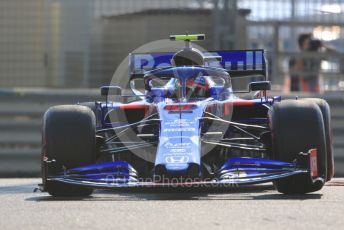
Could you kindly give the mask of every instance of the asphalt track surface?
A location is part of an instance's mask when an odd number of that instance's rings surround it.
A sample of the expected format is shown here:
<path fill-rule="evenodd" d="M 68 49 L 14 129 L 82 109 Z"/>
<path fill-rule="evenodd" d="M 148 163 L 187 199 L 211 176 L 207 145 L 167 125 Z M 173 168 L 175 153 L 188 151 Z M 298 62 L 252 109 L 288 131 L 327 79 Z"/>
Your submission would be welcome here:
<path fill-rule="evenodd" d="M 0 179 L 0 229 L 127 229 L 237 229 L 343 229 L 344 223 L 344 179 L 336 179 L 329 183 L 321 191 L 307 195 L 289 196 L 277 193 L 270 184 L 222 190 L 218 189 L 193 189 L 182 192 L 173 190 L 107 191 L 98 191 L 91 197 L 83 199 L 77 198 L 55 199 L 44 193 L 33 191 L 40 179 Z"/>

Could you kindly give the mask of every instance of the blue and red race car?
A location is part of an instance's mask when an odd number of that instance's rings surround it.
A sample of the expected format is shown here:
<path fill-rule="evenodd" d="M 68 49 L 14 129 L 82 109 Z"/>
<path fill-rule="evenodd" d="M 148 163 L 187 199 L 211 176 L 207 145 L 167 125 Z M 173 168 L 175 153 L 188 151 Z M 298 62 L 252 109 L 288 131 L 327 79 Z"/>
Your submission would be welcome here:
<path fill-rule="evenodd" d="M 44 117 L 42 139 L 42 190 L 54 196 L 88 196 L 97 188 L 188 186 L 228 186 L 261 183 L 272 181 L 279 192 L 289 194 L 302 194 L 320 190 L 326 181 L 331 179 L 334 173 L 330 121 L 330 110 L 326 101 L 314 98 L 308 99 L 281 100 L 281 97 L 268 97 L 267 92 L 271 87 L 267 77 L 267 66 L 264 50 L 252 50 L 203 52 L 191 47 L 191 41 L 204 39 L 205 35 L 174 35 L 171 40 L 185 40 L 186 46 L 180 52 L 172 53 L 129 54 L 130 85 L 133 95 L 122 95 L 122 89 L 117 86 L 103 86 L 100 92 L 108 98 L 104 101 L 88 102 L 75 105 L 62 105 L 49 108 Z M 262 80 L 249 83 L 247 92 L 256 92 L 252 99 L 240 99 L 232 88 L 231 81 L 239 77 L 254 77 Z M 140 93 L 134 83 L 138 78 L 144 82 L 144 92 Z M 136 97 L 130 102 L 123 103 L 121 98 Z"/>

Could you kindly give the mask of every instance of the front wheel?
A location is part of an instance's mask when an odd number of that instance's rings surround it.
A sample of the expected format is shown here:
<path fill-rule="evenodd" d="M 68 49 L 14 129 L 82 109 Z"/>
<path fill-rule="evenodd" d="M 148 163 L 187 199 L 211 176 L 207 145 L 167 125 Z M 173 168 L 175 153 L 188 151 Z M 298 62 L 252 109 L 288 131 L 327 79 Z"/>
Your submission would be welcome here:
<path fill-rule="evenodd" d="M 95 163 L 96 153 L 95 117 L 93 112 L 88 107 L 77 105 L 63 105 L 61 106 L 55 106 L 48 109 L 43 118 L 42 147 L 42 175 L 44 190 L 53 196 L 88 196 L 92 194 L 93 190 L 92 188 L 72 185 L 54 181 L 47 180 L 49 175 L 63 172 L 63 167 L 67 169 L 91 164 Z M 59 168 L 51 171 L 46 160 L 55 160 Z"/>
<path fill-rule="evenodd" d="M 310 101 L 296 100 L 287 100 L 275 104 L 270 108 L 269 115 L 269 121 L 272 135 L 272 149 L 274 159 L 289 162 L 293 162 L 295 155 L 301 152 L 305 153 L 314 148 L 317 148 L 317 157 L 318 179 L 314 182 L 310 175 L 305 175 L 305 174 L 289 177 L 275 181 L 274 184 L 279 192 L 287 194 L 302 194 L 316 191 L 322 188 L 327 177 L 327 163 L 326 144 L 324 123 L 320 108 L 314 103 Z"/>
<path fill-rule="evenodd" d="M 325 131 L 325 135 L 327 156 L 327 177 L 326 181 L 329 181 L 333 178 L 334 174 L 334 163 L 333 148 L 332 139 L 331 120 L 330 106 L 325 100 L 318 98 L 305 98 L 304 100 L 314 103 L 319 107 L 322 113 Z"/>

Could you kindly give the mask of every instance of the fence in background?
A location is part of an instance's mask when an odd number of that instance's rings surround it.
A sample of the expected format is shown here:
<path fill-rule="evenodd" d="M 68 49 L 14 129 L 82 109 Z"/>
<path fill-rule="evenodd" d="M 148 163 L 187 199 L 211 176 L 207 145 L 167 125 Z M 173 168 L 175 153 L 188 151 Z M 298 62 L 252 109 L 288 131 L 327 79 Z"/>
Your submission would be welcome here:
<path fill-rule="evenodd" d="M 299 55 L 296 39 L 300 32 L 312 32 L 317 38 L 325 40 L 326 44 L 333 46 L 340 52 L 344 51 L 343 31 L 344 27 L 344 3 L 339 0 L 194 0 L 187 1 L 179 0 L 32 0 L 28 1 L 16 0 L 1 0 L 0 8 L 0 87 L 69 87 L 73 88 L 98 87 L 109 82 L 117 66 L 129 52 L 148 42 L 167 38 L 169 34 L 190 33 L 207 33 L 207 40 L 199 44 L 208 50 L 221 49 L 265 48 L 269 55 L 271 81 L 279 87 L 288 71 L 288 59 Z M 324 54 L 322 68 L 327 90 L 344 90 L 343 64 L 344 56 L 339 54 Z"/>

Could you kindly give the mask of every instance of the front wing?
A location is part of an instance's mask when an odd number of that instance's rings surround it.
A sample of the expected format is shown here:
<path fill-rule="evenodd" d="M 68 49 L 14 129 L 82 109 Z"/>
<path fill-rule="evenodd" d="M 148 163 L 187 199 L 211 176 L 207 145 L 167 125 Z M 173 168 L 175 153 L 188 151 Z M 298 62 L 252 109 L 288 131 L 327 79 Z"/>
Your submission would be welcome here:
<path fill-rule="evenodd" d="M 51 176 L 46 179 L 49 181 L 55 181 L 64 183 L 97 188 L 118 188 L 149 187 L 198 187 L 202 186 L 207 187 L 233 187 L 243 185 L 256 184 L 269 182 L 284 178 L 302 174 L 310 176 L 314 182 L 320 179 L 317 174 L 317 165 L 311 162 L 316 161 L 316 150 L 312 149 L 307 153 L 300 153 L 293 163 L 257 158 L 232 158 L 227 161 L 213 178 L 209 179 L 202 179 L 174 178 L 169 176 L 167 180 L 163 178 L 142 179 L 138 178 L 137 173 L 131 165 L 122 161 L 106 162 L 65 170 L 62 174 L 55 176 Z"/>

